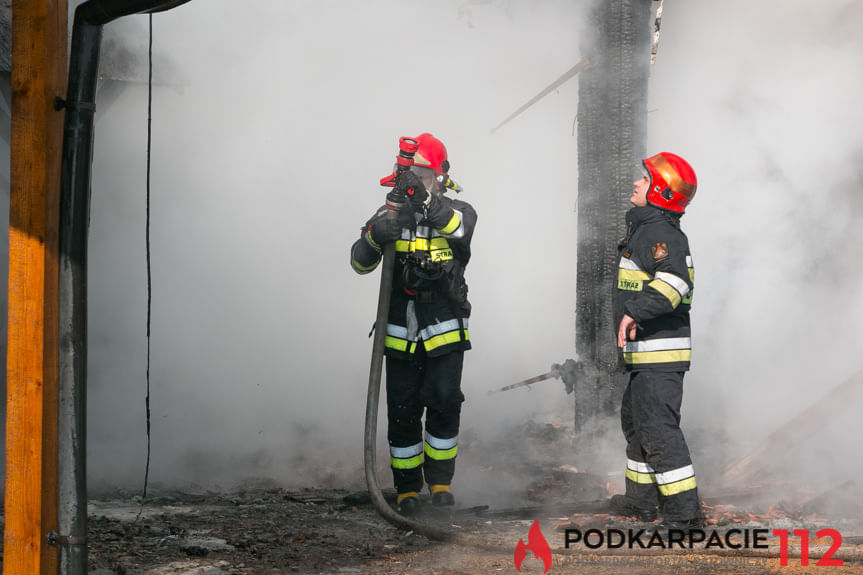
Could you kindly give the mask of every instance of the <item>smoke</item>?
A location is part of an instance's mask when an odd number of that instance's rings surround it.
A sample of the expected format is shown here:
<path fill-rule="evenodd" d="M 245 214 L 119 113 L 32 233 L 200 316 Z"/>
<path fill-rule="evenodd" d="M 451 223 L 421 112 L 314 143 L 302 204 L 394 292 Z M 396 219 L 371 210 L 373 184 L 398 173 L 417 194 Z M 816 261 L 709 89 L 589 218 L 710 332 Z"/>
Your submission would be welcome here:
<path fill-rule="evenodd" d="M 523 120 L 491 137 L 489 129 L 574 63 L 581 6 L 560 1 L 518 6 L 453 2 L 431 4 L 380 2 L 360 5 L 268 2 L 249 12 L 233 3 L 191 3 L 154 18 L 155 57 L 169 60 L 184 80 L 182 88 L 160 87 L 154 91 L 151 190 L 153 480 L 166 483 L 193 481 L 224 486 L 249 477 L 269 476 L 289 484 L 306 484 L 333 476 L 361 478 L 363 416 L 379 276 L 358 276 L 349 268 L 348 251 L 364 222 L 384 200 L 378 180 L 392 169 L 399 137 L 430 130 L 447 144 L 454 176 L 480 214 L 468 275 L 474 312 L 463 386 L 467 397 L 462 428 L 488 430 L 561 404 L 562 385 L 554 382 L 533 393 L 486 398 L 486 391 L 542 372 L 573 353 L 575 139 L 571 133 L 578 85 L 566 85 Z M 135 483 L 143 477 L 146 277 L 144 242 L 146 86 L 130 86 L 97 118 L 90 247 L 89 468 L 92 482 Z"/>
<path fill-rule="evenodd" d="M 154 17 L 155 74 L 173 71 L 154 91 L 151 188 L 152 290 L 152 481 L 167 484 L 190 482 L 224 486 L 253 477 L 272 477 L 291 486 L 361 477 L 363 419 L 378 276 L 357 276 L 348 265 L 348 248 L 385 193 L 376 183 L 392 168 L 398 137 L 430 130 L 447 144 L 455 178 L 479 214 L 468 278 L 474 310 L 464 376 L 463 431 L 478 451 L 529 417 L 571 421 L 572 399 L 552 380 L 523 391 L 487 396 L 486 391 L 541 373 L 574 354 L 576 140 L 572 131 L 577 102 L 576 78 L 492 136 L 489 130 L 577 61 L 584 3 L 548 0 L 540 2 L 257 2 L 254 10 L 222 0 L 195 1 Z M 694 364 L 686 380 L 683 420 L 699 469 L 715 466 L 714 458 L 744 451 L 860 367 L 857 357 L 863 308 L 855 296 L 863 271 L 851 262 L 860 233 L 863 146 L 859 64 L 863 10 L 850 0 L 755 5 L 738 1 L 666 4 L 661 39 L 650 85 L 649 151 L 676 151 L 689 159 L 699 175 L 699 195 L 682 222 L 692 245 L 698 275 L 693 315 Z M 146 356 L 145 182 L 147 86 L 131 82 L 97 117 L 90 235 L 88 465 L 92 484 L 141 484 L 146 452 L 144 408 Z M 846 460 L 854 417 L 837 406 L 837 417 L 825 427 L 818 451 L 804 441 L 795 460 L 814 459 L 834 477 L 849 477 L 855 471 Z M 622 438 L 608 439 L 609 469 L 623 467 Z M 490 490 L 487 473 L 456 476 L 477 490 Z M 128 44 L 145 50 L 146 17 L 135 17 L 138 34 Z"/>
<path fill-rule="evenodd" d="M 723 432 L 738 450 L 750 449 L 766 440 L 767 435 L 861 368 L 858 352 L 863 342 L 858 328 L 863 309 L 857 296 L 862 270 L 849 258 L 860 238 L 863 135 L 856 129 L 863 117 L 856 95 L 863 89 L 863 78 L 856 72 L 863 46 L 857 30 L 863 22 L 863 8 L 852 2 L 836 0 L 812 6 L 802 2 L 785 2 L 781 9 L 771 4 L 689 2 L 668 8 L 664 15 L 661 42 L 650 85 L 649 143 L 652 150 L 675 150 L 689 158 L 699 176 L 699 192 L 683 222 L 693 248 L 697 279 L 692 319 L 694 343 L 693 370 L 687 378 L 683 422 Z M 775 454 L 791 480 L 815 478 L 826 483 L 855 476 L 860 470 L 859 462 L 849 457 L 860 397 L 834 407 L 834 415 L 817 435 L 797 437 L 794 453 Z M 716 441 L 702 446 L 705 457 L 715 457 L 730 447 Z"/>

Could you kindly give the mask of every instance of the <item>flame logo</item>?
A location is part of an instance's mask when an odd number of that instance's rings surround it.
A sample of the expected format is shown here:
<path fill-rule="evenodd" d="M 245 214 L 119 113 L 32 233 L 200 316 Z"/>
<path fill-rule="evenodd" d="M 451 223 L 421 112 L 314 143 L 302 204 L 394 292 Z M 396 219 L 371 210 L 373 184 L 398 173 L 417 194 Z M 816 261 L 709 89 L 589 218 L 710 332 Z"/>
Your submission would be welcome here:
<path fill-rule="evenodd" d="M 516 569 L 520 572 L 522 563 L 527 554 L 527 550 L 531 550 L 536 558 L 543 561 L 545 567 L 543 575 L 550 569 L 552 562 L 551 550 L 539 527 L 538 520 L 535 520 L 530 529 L 528 535 L 528 542 L 526 545 L 521 538 L 516 547 L 514 554 L 514 561 Z"/>

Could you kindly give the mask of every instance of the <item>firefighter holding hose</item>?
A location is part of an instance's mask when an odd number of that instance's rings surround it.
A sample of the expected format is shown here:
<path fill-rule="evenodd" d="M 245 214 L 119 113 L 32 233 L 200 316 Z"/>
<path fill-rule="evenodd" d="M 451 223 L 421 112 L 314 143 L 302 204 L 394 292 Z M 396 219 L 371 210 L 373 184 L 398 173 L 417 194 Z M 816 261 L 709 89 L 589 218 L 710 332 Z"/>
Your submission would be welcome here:
<path fill-rule="evenodd" d="M 691 352 L 689 311 L 692 301 L 694 270 L 687 237 L 681 229 L 680 218 L 696 193 L 697 179 L 691 166 L 680 156 L 664 152 L 643 160 L 639 168 L 630 202 L 633 206 L 626 215 L 627 231 L 619 249 L 618 280 L 615 301 L 618 347 L 622 349 L 624 363 L 631 376 L 623 397 L 621 412 L 622 427 L 627 443 L 626 494 L 612 497 L 611 506 L 617 514 L 635 516 L 642 521 L 654 521 L 659 507 L 663 516 L 663 526 L 673 529 L 692 529 L 702 526 L 695 474 L 687 445 L 679 425 L 684 373 L 689 369 Z"/>
<path fill-rule="evenodd" d="M 454 474 L 462 401 L 461 380 L 464 352 L 472 347 L 467 333 L 470 310 L 464 273 L 470 257 L 470 245 L 477 216 L 471 204 L 444 195 L 449 189 L 460 190 L 449 177 L 449 162 L 444 144 L 428 132 L 408 141 L 417 143 L 411 167 L 397 176 L 387 202 L 367 222 L 351 249 L 351 265 L 358 274 L 368 274 L 381 262 L 383 245 L 395 242 L 395 261 L 385 340 L 388 435 L 391 465 L 400 514 L 413 517 L 420 512 L 420 494 L 425 479 L 434 506 L 454 506 L 455 500 L 450 486 Z M 390 196 L 404 198 L 405 202 L 390 201 Z"/>

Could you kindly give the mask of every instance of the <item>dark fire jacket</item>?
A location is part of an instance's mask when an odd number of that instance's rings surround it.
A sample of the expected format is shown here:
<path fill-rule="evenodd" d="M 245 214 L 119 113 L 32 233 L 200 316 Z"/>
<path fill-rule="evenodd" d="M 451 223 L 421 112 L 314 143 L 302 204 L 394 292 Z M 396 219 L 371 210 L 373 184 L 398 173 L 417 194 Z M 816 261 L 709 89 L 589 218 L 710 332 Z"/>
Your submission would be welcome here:
<path fill-rule="evenodd" d="M 415 228 L 403 227 L 401 239 L 395 242 L 396 259 L 394 267 L 392 295 L 389 310 L 385 352 L 387 356 L 403 359 L 411 358 L 420 344 L 429 357 L 441 356 L 456 350 L 471 349 L 468 330 L 470 309 L 464 272 L 470 258 L 470 245 L 477 218 L 475 210 L 468 203 L 436 193 L 425 214 L 414 214 L 417 221 Z M 373 240 L 366 224 L 360 237 L 351 247 L 351 264 L 356 273 L 365 274 L 375 269 L 381 260 L 382 249 Z"/>
<path fill-rule="evenodd" d="M 627 229 L 626 236 L 619 246 L 618 277 L 615 301 L 615 327 L 618 327 L 624 313 L 635 319 L 638 324 L 635 341 L 628 341 L 623 351 L 623 358 L 628 370 L 684 371 L 689 369 L 691 352 L 689 311 L 691 306 L 694 281 L 694 269 L 687 238 L 680 227 L 680 217 L 652 206 L 631 208 L 626 215 Z"/>

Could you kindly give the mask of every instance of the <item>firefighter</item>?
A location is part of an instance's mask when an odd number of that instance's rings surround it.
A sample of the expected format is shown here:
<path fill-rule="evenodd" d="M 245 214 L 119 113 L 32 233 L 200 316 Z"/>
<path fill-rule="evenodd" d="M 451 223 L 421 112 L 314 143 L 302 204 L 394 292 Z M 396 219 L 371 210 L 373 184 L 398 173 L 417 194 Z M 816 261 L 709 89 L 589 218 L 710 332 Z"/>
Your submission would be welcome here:
<path fill-rule="evenodd" d="M 411 193 L 406 210 L 395 211 L 383 205 L 367 223 L 351 249 L 351 264 L 356 273 L 367 274 L 378 266 L 385 243 L 394 242 L 396 255 L 385 345 L 388 434 L 391 465 L 400 513 L 410 516 L 418 514 L 424 477 L 434 506 L 454 505 L 455 499 L 450 487 L 454 473 L 462 401 L 461 381 L 464 352 L 471 348 L 468 332 L 470 310 L 464 273 L 471 255 L 470 245 L 477 217 L 472 205 L 446 196 L 449 167 L 446 148 L 442 142 L 428 132 L 417 137 L 418 146 L 412 167 L 399 178 L 397 189 Z"/>
<path fill-rule="evenodd" d="M 621 418 L 623 432 L 627 442 L 626 494 L 614 496 L 610 503 L 617 514 L 635 516 L 642 521 L 653 521 L 661 509 L 665 528 L 692 529 L 701 526 L 695 474 L 686 441 L 679 425 L 684 373 L 689 369 L 691 351 L 689 314 L 693 293 L 694 270 L 687 237 L 681 229 L 680 218 L 696 193 L 697 179 L 691 166 L 678 155 L 664 152 L 643 160 L 629 201 L 633 206 L 626 215 L 627 233 L 619 246 L 618 274 L 615 307 L 618 328 L 617 342 L 630 378 L 622 399 Z"/>

